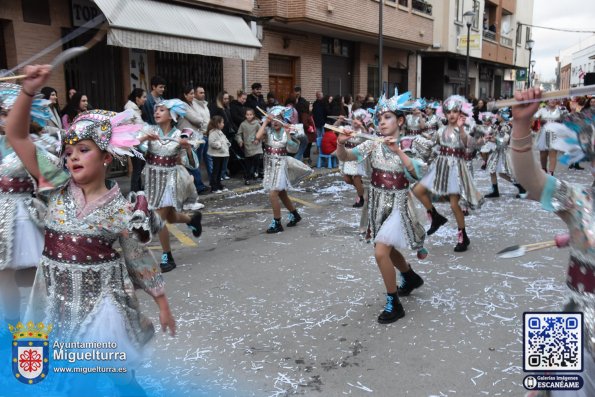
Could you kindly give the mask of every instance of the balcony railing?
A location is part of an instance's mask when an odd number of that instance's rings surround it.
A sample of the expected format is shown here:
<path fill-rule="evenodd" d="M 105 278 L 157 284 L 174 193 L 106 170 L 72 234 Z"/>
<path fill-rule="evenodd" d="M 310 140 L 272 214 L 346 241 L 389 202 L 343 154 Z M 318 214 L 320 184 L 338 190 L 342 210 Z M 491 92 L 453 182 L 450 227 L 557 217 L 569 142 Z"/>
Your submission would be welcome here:
<path fill-rule="evenodd" d="M 412 0 L 412 9 L 429 15 L 432 15 L 432 5 L 422 0 Z"/>
<path fill-rule="evenodd" d="M 500 39 L 500 44 L 508 47 L 512 47 L 513 45 L 513 40 L 507 37 L 501 36 Z"/>
<path fill-rule="evenodd" d="M 494 31 L 484 29 L 483 33 L 483 37 L 486 39 L 493 40 L 491 41 L 496 41 L 496 32 L 492 32 Z"/>

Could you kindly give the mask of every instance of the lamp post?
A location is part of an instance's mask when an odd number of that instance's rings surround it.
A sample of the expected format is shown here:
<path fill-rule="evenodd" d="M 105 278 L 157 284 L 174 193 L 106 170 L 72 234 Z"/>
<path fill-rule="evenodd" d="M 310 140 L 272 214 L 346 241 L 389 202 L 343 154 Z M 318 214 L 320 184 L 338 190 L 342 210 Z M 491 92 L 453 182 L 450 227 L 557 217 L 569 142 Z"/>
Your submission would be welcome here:
<path fill-rule="evenodd" d="M 529 76 L 530 86 L 535 83 L 533 81 L 534 70 L 536 62 L 535 60 L 531 60 L 530 64 L 531 66 Z"/>
<path fill-rule="evenodd" d="M 379 91 L 379 95 L 384 95 L 383 90 L 383 82 L 382 78 L 383 74 L 382 72 L 383 68 L 383 11 L 384 1 L 379 1 L 379 10 L 378 45 L 379 46 L 378 51 L 378 75 Z"/>
<path fill-rule="evenodd" d="M 529 61 L 528 66 L 527 85 L 529 89 L 531 86 L 530 74 L 531 62 L 532 49 L 534 45 L 534 41 L 531 39 L 526 41 L 526 46 L 529 51 Z"/>
<path fill-rule="evenodd" d="M 470 28 L 473 22 L 475 15 L 474 11 L 470 10 L 463 14 L 463 18 L 467 27 L 467 34 L 466 57 L 465 81 L 464 97 L 468 97 L 469 93 L 469 60 L 470 38 Z"/>

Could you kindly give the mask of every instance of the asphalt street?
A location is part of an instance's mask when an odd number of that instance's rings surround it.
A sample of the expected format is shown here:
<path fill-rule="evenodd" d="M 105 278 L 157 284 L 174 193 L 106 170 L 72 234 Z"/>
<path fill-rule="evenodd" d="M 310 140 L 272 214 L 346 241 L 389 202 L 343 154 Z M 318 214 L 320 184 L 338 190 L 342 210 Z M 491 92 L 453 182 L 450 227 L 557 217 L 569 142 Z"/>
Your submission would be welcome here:
<path fill-rule="evenodd" d="M 152 344 L 152 357 L 138 373 L 139 381 L 154 396 L 176 389 L 175 395 L 200 396 L 286 396 L 290 395 L 353 396 L 522 396 L 522 317 L 524 311 L 554 311 L 562 308 L 567 252 L 563 249 L 549 249 L 513 259 L 498 259 L 494 253 L 510 245 L 549 240 L 566 229 L 558 218 L 542 210 L 537 202 L 515 199 L 516 189 L 504 181 L 500 183 L 501 198 L 490 200 L 466 219 L 471 248 L 465 253 L 455 253 L 456 223 L 448 205 L 440 202 L 436 208 L 450 219 L 447 225 L 425 241 L 431 255 L 421 262 L 412 251 L 405 254 L 414 268 L 425 280 L 424 286 L 402 300 L 407 316 L 395 323 L 382 326 L 375 321 L 385 302 L 384 288 L 373 257 L 373 246 L 363 241 L 358 233 L 360 209 L 350 208 L 355 199 L 354 189 L 344 184 L 336 172 L 306 182 L 290 193 L 304 219 L 298 226 L 272 236 L 264 233 L 272 217 L 266 194 L 260 189 L 207 200 L 203 219 L 204 233 L 198 242 L 180 225 L 172 238 L 177 269 L 165 275 L 170 305 L 177 320 L 178 335 L 174 338 L 159 333 Z M 559 165 L 560 177 L 590 186 L 592 178 L 588 171 L 570 171 Z M 140 293 L 144 311 L 158 325 L 156 308 L 150 298 Z M 481 192 L 490 192 L 489 176 L 476 168 L 476 178 Z M 161 253 L 156 242 L 152 243 L 156 257 Z"/>

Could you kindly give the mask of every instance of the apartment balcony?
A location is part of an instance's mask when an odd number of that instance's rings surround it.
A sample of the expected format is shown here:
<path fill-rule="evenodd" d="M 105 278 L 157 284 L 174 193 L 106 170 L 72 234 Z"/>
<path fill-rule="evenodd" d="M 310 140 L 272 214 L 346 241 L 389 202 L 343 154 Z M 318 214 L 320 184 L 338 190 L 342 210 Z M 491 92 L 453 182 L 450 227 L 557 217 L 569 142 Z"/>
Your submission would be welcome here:
<path fill-rule="evenodd" d="M 500 42 L 497 41 L 497 35 L 493 32 L 489 32 L 495 35 L 486 38 L 484 30 L 484 36 L 482 42 L 482 59 L 513 66 L 514 65 L 512 40 L 506 37 L 500 37 Z"/>
<path fill-rule="evenodd" d="M 194 3 L 197 5 L 206 6 L 212 8 L 222 9 L 223 8 L 231 10 L 240 11 L 247 13 L 252 13 L 254 6 L 254 0 L 186 0 L 185 3 Z"/>
<path fill-rule="evenodd" d="M 266 24 L 271 27 L 301 31 L 349 40 L 372 43 L 376 43 L 378 31 L 378 12 L 379 4 L 378 0 L 259 0 L 255 13 L 258 17 L 267 20 Z M 385 22 L 383 28 L 384 39 L 387 46 L 397 46 L 410 49 L 426 48 L 432 44 L 433 38 L 433 21 L 431 4 L 421 0 L 385 0 L 383 13 Z M 354 9 L 357 15 L 354 20 Z"/>

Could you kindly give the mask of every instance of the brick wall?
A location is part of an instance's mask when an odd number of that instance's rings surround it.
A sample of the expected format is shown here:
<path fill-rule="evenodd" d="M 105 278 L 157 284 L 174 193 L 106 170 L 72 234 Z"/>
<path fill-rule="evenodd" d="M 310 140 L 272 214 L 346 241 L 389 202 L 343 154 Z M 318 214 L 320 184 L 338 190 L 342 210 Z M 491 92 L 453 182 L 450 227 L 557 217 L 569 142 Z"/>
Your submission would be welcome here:
<path fill-rule="evenodd" d="M 21 0 L 0 0 L 0 19 L 10 20 L 13 28 L 5 30 L 5 43 L 0 43 L 0 45 L 6 44 L 8 67 L 13 67 L 29 58 L 59 40 L 61 36 L 61 28 L 67 28 L 71 26 L 69 10 L 70 10 L 69 0 L 50 0 L 50 11 L 51 25 L 42 25 L 23 22 Z M 66 88 L 64 84 L 64 72 L 62 67 L 58 67 L 53 73 L 48 84 L 58 91 L 60 106 L 64 106 L 66 102 Z M 62 51 L 61 46 L 33 62 L 39 64 L 50 63 L 55 56 Z"/>
<path fill-rule="evenodd" d="M 257 16 L 266 17 L 277 17 L 292 22 L 308 21 L 338 30 L 349 31 L 370 37 L 376 34 L 378 30 L 378 15 L 379 3 L 375 0 L 294 0 L 282 2 L 278 0 L 259 0 L 254 12 Z M 433 31 L 433 18 L 422 15 L 408 8 L 397 6 L 395 2 L 386 2 L 383 10 L 384 20 L 384 34 L 386 38 L 413 45 L 428 46 L 432 45 Z"/>
<path fill-rule="evenodd" d="M 301 86 L 303 96 L 308 99 L 315 98 L 315 92 L 321 88 L 320 86 L 322 79 L 321 73 L 322 69 L 321 62 L 321 40 L 320 36 L 312 34 L 300 34 L 280 32 L 265 29 L 260 53 L 256 60 L 247 62 L 248 75 L 248 86 L 255 82 L 259 82 L 264 86 L 262 91 L 265 96 L 269 89 L 269 54 L 273 54 L 285 56 L 294 57 L 296 62 L 296 68 L 295 73 L 296 79 L 295 84 Z M 288 45 L 287 48 L 283 48 L 284 44 L 284 37 Z"/>
<path fill-rule="evenodd" d="M 238 59 L 229 59 L 223 58 L 223 85 L 224 89 L 231 95 L 236 97 L 236 93 L 238 89 L 242 89 L 242 61 Z M 249 87 L 246 87 L 250 92 Z"/>

